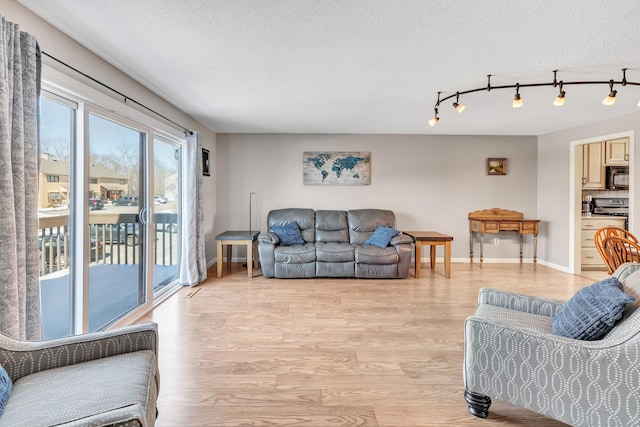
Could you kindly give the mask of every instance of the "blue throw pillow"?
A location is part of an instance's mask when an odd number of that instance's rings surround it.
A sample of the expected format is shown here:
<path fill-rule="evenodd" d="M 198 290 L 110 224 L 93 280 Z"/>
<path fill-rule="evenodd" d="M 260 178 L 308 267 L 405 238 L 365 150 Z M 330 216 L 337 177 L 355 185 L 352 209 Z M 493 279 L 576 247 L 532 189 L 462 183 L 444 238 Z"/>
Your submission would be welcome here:
<path fill-rule="evenodd" d="M 304 242 L 297 222 L 293 222 L 282 226 L 276 226 L 272 227 L 272 231 L 279 237 L 280 241 L 280 245 L 286 246 L 298 244 L 303 244 Z"/>
<path fill-rule="evenodd" d="M 634 298 L 623 292 L 621 283 L 617 278 L 613 277 L 593 284 L 578 291 L 572 298 L 567 301 L 552 320 L 552 334 L 582 340 L 598 340 L 604 337 L 613 327 L 616 321 L 621 318 L 626 304 L 635 301 Z"/>
<path fill-rule="evenodd" d="M 0 364 L 0 417 L 4 411 L 10 395 L 12 388 L 12 382 L 8 374 L 4 368 Z"/>
<path fill-rule="evenodd" d="M 392 238 L 400 233 L 399 231 L 393 228 L 384 226 L 378 226 L 371 236 L 365 241 L 364 245 L 372 245 L 377 246 L 383 248 L 387 247 Z"/>

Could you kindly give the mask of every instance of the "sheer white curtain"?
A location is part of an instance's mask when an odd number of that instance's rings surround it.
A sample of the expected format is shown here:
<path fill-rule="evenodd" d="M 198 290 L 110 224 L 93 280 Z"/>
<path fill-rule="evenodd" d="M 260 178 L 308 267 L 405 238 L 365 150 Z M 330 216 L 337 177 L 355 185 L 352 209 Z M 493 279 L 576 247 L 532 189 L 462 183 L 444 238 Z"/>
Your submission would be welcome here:
<path fill-rule="evenodd" d="M 184 151 L 185 163 L 185 171 L 182 183 L 182 229 L 180 279 L 182 285 L 194 286 L 207 278 L 203 223 L 202 196 L 203 165 L 202 160 L 202 145 L 199 132 L 193 132 L 193 134 L 187 137 Z"/>
<path fill-rule="evenodd" d="M 35 38 L 19 30 L 19 26 L 0 17 L 0 222 L 0 331 L 15 338 L 31 340 L 41 339 L 41 325 L 38 246 L 38 153 L 37 128 L 38 94 L 40 86 L 40 52 Z"/>

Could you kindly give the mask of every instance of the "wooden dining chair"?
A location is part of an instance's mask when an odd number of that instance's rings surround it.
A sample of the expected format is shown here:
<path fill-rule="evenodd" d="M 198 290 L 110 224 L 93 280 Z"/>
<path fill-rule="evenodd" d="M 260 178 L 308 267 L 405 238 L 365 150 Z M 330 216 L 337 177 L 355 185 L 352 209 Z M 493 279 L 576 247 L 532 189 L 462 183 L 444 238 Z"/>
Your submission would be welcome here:
<path fill-rule="evenodd" d="M 616 235 L 611 235 L 604 238 L 602 245 L 606 264 L 612 266 L 614 271 L 621 265 L 626 262 L 631 262 L 640 263 L 640 245 L 637 241 Z"/>
<path fill-rule="evenodd" d="M 609 274 L 613 273 L 617 267 L 611 258 L 605 253 L 603 243 L 605 238 L 612 236 L 616 236 L 625 238 L 637 244 L 640 242 L 634 235 L 627 230 L 619 227 L 607 226 L 596 231 L 594 238 L 595 246 L 606 264 Z"/>

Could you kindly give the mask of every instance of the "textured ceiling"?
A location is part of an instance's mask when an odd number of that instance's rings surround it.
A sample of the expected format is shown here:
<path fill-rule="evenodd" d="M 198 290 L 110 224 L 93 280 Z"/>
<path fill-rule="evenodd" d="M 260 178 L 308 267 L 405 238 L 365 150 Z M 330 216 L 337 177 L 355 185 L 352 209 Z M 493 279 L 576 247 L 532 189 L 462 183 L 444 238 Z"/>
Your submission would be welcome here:
<path fill-rule="evenodd" d="M 640 82 L 640 2 L 636 0 L 480 0 L 413 1 L 405 0 L 208 0 L 18 0 L 21 4 L 161 96 L 217 132 L 315 133 L 348 133 L 537 135 L 639 111 L 640 86 L 618 87 L 618 100 L 612 108 L 600 105 L 608 86 L 566 86 L 566 105 L 560 108 L 550 105 L 558 90 L 550 87 L 520 89 L 525 106 L 517 110 L 511 108 L 514 90 L 483 91 L 461 97 L 468 110 L 459 116 L 448 101 L 440 106 L 440 121 L 434 129 L 428 125 L 439 90 L 445 95 L 487 85 L 486 74 L 492 74 L 492 85 L 553 81 L 553 70 L 558 68 L 558 80 L 622 80 L 621 68 L 629 68 L 627 79 Z M 47 52 L 46 41 L 40 43 Z"/>

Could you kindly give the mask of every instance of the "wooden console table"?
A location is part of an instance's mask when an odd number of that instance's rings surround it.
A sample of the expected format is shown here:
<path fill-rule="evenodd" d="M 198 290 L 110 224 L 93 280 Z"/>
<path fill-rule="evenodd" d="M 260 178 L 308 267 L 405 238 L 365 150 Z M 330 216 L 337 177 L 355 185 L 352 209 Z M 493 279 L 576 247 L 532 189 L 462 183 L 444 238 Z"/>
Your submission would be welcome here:
<path fill-rule="evenodd" d="M 538 227 L 540 220 L 529 220 L 523 219 L 523 214 L 519 212 L 495 208 L 491 209 L 476 211 L 468 213 L 470 238 L 470 262 L 473 263 L 473 239 L 474 233 L 480 234 L 480 264 L 482 267 L 483 257 L 483 238 L 485 233 L 496 234 L 502 231 L 513 231 L 519 233 L 520 243 L 520 263 L 523 259 L 523 235 L 528 234 L 533 234 L 533 263 L 537 263 L 537 243 Z"/>

